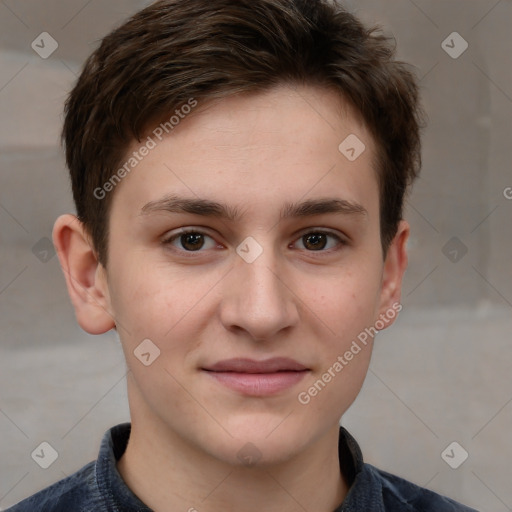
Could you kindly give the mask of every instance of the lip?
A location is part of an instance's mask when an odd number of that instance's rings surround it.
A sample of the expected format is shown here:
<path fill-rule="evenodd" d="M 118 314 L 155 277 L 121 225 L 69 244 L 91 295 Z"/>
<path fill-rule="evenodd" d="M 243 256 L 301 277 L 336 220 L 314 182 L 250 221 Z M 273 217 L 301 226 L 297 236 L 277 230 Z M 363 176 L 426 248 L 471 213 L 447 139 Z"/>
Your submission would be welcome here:
<path fill-rule="evenodd" d="M 237 358 L 221 361 L 201 369 L 208 375 L 223 385 L 242 394 L 250 396 L 270 396 L 289 389 L 301 381 L 310 370 L 305 366 L 290 358 L 279 357 L 260 361 L 243 358 Z"/>
<path fill-rule="evenodd" d="M 232 372 L 256 374 L 273 373 L 281 371 L 299 371 L 308 370 L 308 368 L 294 360 L 286 357 L 276 357 L 274 358 L 258 361 L 247 358 L 236 358 L 220 361 L 210 366 L 203 368 L 208 371 L 219 372 Z"/>

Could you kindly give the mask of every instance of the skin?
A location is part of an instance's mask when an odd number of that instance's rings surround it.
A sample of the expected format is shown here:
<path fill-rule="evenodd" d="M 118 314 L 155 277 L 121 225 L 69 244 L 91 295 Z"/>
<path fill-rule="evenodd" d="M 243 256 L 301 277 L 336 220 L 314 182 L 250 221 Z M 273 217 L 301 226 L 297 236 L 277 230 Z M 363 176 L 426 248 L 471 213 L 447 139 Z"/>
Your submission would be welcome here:
<path fill-rule="evenodd" d="M 381 250 L 377 177 L 373 164 L 376 144 L 354 110 L 333 92 L 315 87 L 294 87 L 282 85 L 262 94 L 234 96 L 198 107 L 115 188 L 110 217 L 109 261 L 107 270 L 100 266 L 86 230 L 73 215 L 63 215 L 55 223 L 54 240 L 80 326 L 93 335 L 117 328 L 129 370 L 127 376 L 132 432 L 127 449 L 117 467 L 130 488 L 149 506 L 159 512 L 196 509 L 200 512 L 228 510 L 262 511 L 335 510 L 347 493 L 346 479 L 340 474 L 337 448 L 340 418 L 358 395 L 368 369 L 372 345 L 370 341 L 306 406 L 296 399 L 326 372 L 362 332 L 400 301 L 401 282 L 407 264 L 406 245 L 410 227 L 403 219 L 384 260 Z M 239 356 L 261 361 L 276 356 L 292 357 L 310 370 L 299 383 L 272 396 L 252 397 L 227 388 L 200 369 L 221 360 Z M 235 220 L 164 211 L 140 212 L 146 204 L 171 194 L 212 200 L 237 208 L 242 217 Z M 280 220 L 279 212 L 286 203 L 335 197 L 361 205 L 367 213 L 330 213 Z M 207 234 L 199 251 L 186 251 L 187 243 L 179 236 L 170 244 L 161 243 L 187 226 Z M 337 148 L 349 134 L 355 134 L 367 147 L 352 163 Z M 133 353 L 143 339 L 150 339 L 160 349 L 160 356 L 146 367 Z M 253 263 L 247 263 L 235 250 L 246 237 L 253 237 L 264 251 Z M 236 456 L 249 441 L 256 447 L 260 459 L 249 468 Z M 337 234 L 343 241 L 324 236 L 320 249 L 303 234 L 320 232 Z"/>

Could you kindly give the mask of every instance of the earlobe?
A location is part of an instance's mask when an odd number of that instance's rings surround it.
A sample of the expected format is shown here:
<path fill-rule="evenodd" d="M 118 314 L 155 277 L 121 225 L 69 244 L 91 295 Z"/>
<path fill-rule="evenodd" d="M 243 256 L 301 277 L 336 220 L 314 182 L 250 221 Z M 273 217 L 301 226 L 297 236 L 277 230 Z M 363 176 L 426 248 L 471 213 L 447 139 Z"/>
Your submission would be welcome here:
<path fill-rule="evenodd" d="M 68 292 L 75 310 L 77 320 L 82 329 L 91 334 L 101 334 L 115 327 L 115 323 L 111 310 L 110 299 L 105 270 L 98 261 L 91 240 L 82 223 L 73 215 L 67 214 L 59 217 L 55 223 L 53 231 L 53 240 L 66 281 Z"/>
<path fill-rule="evenodd" d="M 392 242 L 389 247 L 384 264 L 380 295 L 380 304 L 379 315 L 385 314 L 391 309 L 395 310 L 400 303 L 401 297 L 402 280 L 408 263 L 407 248 L 407 243 L 410 232 L 410 225 L 402 219 L 399 224 L 397 232 Z"/>

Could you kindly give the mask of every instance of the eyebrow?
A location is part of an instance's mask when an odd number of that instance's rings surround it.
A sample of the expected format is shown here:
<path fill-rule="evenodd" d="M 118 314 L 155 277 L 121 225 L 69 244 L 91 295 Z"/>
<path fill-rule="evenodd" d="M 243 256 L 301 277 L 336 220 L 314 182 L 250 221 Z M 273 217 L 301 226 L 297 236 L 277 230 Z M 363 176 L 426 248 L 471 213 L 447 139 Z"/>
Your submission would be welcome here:
<path fill-rule="evenodd" d="M 227 205 L 207 199 L 182 197 L 170 195 L 157 200 L 148 202 L 141 210 L 140 215 L 148 215 L 154 213 L 186 213 L 223 219 L 233 222 L 241 220 L 244 216 L 240 208 Z M 367 216 L 368 212 L 361 204 L 338 198 L 323 198 L 308 200 L 296 203 L 285 203 L 280 213 L 280 219 L 297 218 L 326 214 L 335 214 Z"/>

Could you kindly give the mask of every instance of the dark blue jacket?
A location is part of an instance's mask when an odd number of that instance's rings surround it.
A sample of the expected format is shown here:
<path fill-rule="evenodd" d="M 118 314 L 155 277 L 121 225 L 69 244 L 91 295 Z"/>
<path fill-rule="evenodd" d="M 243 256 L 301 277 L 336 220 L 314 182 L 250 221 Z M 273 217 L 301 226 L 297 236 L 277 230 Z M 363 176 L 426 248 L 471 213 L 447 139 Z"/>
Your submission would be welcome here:
<path fill-rule="evenodd" d="M 75 473 L 9 508 L 6 512 L 152 512 L 126 485 L 116 467 L 116 462 L 125 451 L 130 433 L 131 423 L 123 423 L 112 428 L 106 432 L 101 443 L 98 459 L 86 465 Z M 383 471 L 363 462 L 362 453 L 356 441 L 344 428 L 340 426 L 339 449 L 340 468 L 351 486 L 343 504 L 333 512 L 474 512 L 474 510 L 398 477 Z"/>

